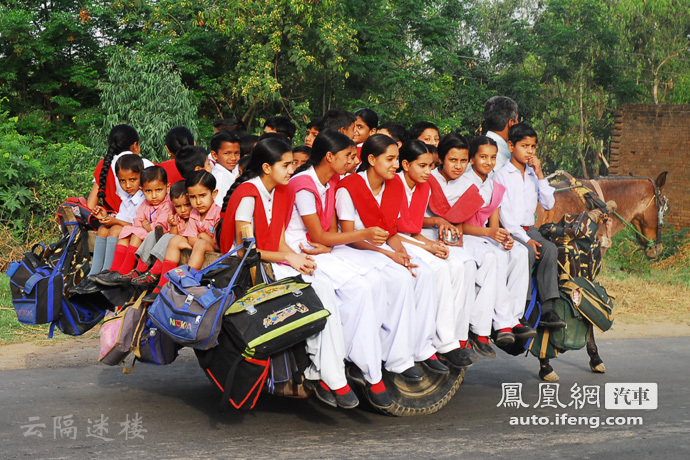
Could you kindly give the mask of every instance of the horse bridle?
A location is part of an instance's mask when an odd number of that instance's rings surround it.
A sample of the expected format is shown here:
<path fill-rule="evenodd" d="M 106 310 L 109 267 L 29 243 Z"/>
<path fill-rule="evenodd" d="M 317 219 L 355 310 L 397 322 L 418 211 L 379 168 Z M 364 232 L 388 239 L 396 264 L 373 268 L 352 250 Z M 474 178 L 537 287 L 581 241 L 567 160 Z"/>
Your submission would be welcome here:
<path fill-rule="evenodd" d="M 654 196 L 654 200 L 657 206 L 657 229 L 655 241 L 655 245 L 659 245 L 661 242 L 661 229 L 664 225 L 664 218 L 670 211 L 670 207 L 668 203 L 668 199 L 661 191 L 657 186 L 656 182 L 650 178 L 647 179 L 653 184 Z M 650 201 L 647 207 L 649 207 Z"/>

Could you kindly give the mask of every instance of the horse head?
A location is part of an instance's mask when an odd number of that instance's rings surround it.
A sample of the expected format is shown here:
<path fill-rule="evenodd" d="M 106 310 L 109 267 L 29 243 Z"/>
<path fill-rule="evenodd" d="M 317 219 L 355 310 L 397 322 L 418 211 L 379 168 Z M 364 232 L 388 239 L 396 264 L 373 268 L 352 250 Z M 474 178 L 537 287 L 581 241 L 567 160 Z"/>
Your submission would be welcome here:
<path fill-rule="evenodd" d="M 665 184 L 668 171 L 664 171 L 654 180 L 650 180 L 653 190 L 653 195 L 644 209 L 639 213 L 634 216 L 631 222 L 639 232 L 637 237 L 638 241 L 642 246 L 646 246 L 645 254 L 647 258 L 652 259 L 658 258 L 664 248 L 661 239 L 661 230 L 664 224 L 664 219 L 670 210 L 668 200 L 663 193 L 662 189 Z"/>

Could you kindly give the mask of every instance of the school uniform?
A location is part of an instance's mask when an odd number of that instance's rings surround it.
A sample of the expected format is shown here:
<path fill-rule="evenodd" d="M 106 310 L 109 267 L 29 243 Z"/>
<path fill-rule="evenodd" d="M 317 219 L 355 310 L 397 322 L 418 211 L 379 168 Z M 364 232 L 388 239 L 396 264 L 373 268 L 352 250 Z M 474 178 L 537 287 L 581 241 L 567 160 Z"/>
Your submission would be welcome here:
<path fill-rule="evenodd" d="M 145 197 L 142 191 L 138 190 L 134 195 L 130 195 L 123 191 L 122 194 L 118 194 L 121 200 L 118 211 L 115 217 L 117 219 L 126 222 L 133 223 L 137 213 L 137 210 L 141 204 L 145 201 Z"/>
<path fill-rule="evenodd" d="M 525 166 L 524 177 L 514 164 L 509 162 L 501 170 L 496 173 L 495 180 L 506 189 L 499 212 L 501 224 L 510 232 L 516 240 L 522 242 L 529 252 L 529 261 L 530 271 L 536 262 L 536 254 L 530 246 L 526 244 L 530 238 L 542 244 L 540 255 L 536 270 L 536 277 L 540 299 L 544 302 L 559 297 L 558 284 L 558 251 L 556 246 L 550 241 L 544 238 L 535 226 L 535 213 L 538 202 L 546 210 L 551 209 L 555 203 L 554 194 L 555 190 L 546 179 L 539 180 L 531 166 Z"/>
<path fill-rule="evenodd" d="M 125 151 L 113 156 L 110 167 L 110 171 L 107 176 L 105 190 L 104 189 L 106 196 L 104 200 L 105 208 L 108 213 L 117 213 L 122 200 L 125 199 L 128 194 L 124 191 L 120 185 L 115 172 L 115 168 L 117 161 L 122 155 L 134 153 L 130 151 Z M 100 176 L 104 161 L 102 158 L 97 165 L 94 174 L 94 183 L 99 184 Z M 142 158 L 145 167 L 152 166 L 155 165 L 149 160 Z"/>
<path fill-rule="evenodd" d="M 175 161 L 175 159 L 170 159 L 158 164 L 166 171 L 168 182 L 171 185 L 175 183 L 184 179 L 177 168 Z"/>
<path fill-rule="evenodd" d="M 124 226 L 119 235 L 120 239 L 126 238 L 134 234 L 143 241 L 149 233 L 143 226 L 144 221 L 148 222 L 152 230 L 161 225 L 165 232 L 169 231 L 168 217 L 175 212 L 170 198 L 166 195 L 165 199 L 155 207 L 146 200 L 138 207 L 132 225 Z"/>
<path fill-rule="evenodd" d="M 428 265 L 418 257 L 412 257 L 411 262 L 419 266 L 415 269 L 417 277 L 413 277 L 408 270 L 385 255 L 374 251 L 360 250 L 355 263 L 360 266 L 372 265 L 377 268 L 385 280 L 391 310 L 387 312 L 387 318 L 402 321 L 409 322 L 408 337 L 403 338 L 404 326 L 397 325 L 392 329 L 384 326 L 383 349 L 397 356 L 397 365 L 391 362 L 386 363 L 386 368 L 393 372 L 402 372 L 414 364 L 405 359 L 405 351 L 412 344 L 412 356 L 414 361 L 423 361 L 435 354 L 436 350 L 433 345 L 435 335 L 437 303 L 432 272 Z M 395 179 L 386 181 L 378 194 L 374 196 L 365 171 L 350 175 L 340 181 L 336 195 L 336 209 L 339 220 L 353 221 L 355 230 L 378 226 L 389 232 L 390 237 L 397 233 L 397 219 L 401 204 L 405 197 L 403 188 Z M 385 243 L 381 248 L 386 250 L 394 251 Z M 407 345 L 397 344 L 403 340 L 408 341 Z"/>
<path fill-rule="evenodd" d="M 499 242 L 487 237 L 470 237 L 473 242 L 480 239 L 496 247 L 495 251 L 499 258 L 499 276 L 505 276 L 507 289 L 506 308 L 495 308 L 493 322 L 495 330 L 516 326 L 524 313 L 525 300 L 529 286 L 529 263 L 528 252 L 524 246 L 516 242 L 510 250 L 505 250 Z M 489 218 L 502 204 L 505 191 L 504 187 L 488 177 L 484 182 L 471 167 L 469 172 L 461 178 L 463 181 L 470 182 L 476 186 L 484 201 L 484 206 L 473 215 L 467 222 L 471 225 L 482 227 L 486 226 Z"/>
<path fill-rule="evenodd" d="M 169 243 L 176 234 L 166 233 L 160 237 L 159 241 L 156 241 L 154 232 L 150 232 L 146 237 L 139 248 L 136 253 L 139 257 L 149 265 L 152 263 L 151 257 L 154 257 L 162 262 L 165 258 L 167 248 Z M 178 232 L 178 234 L 182 234 L 186 226 L 187 222 L 175 213 L 173 218 L 175 219 Z"/>
<path fill-rule="evenodd" d="M 197 238 L 201 233 L 205 233 L 212 237 L 215 242 L 216 238 L 216 232 L 221 216 L 221 208 L 216 204 L 214 202 L 207 212 L 203 220 L 201 220 L 201 214 L 195 209 L 191 210 L 189 219 L 181 233 L 178 227 L 178 234 L 188 238 Z"/>
<path fill-rule="evenodd" d="M 234 245 L 236 221 L 248 222 L 252 224 L 258 250 L 279 251 L 281 236 L 286 225 L 289 206 L 289 194 L 286 186 L 278 185 L 270 194 L 259 177 L 256 177 L 240 185 L 231 196 L 225 213 L 220 242 L 222 252 L 228 252 Z M 347 383 L 345 375 L 344 361 L 346 354 L 342 328 L 334 288 L 325 276 L 303 276 L 304 280 L 312 283 L 313 288 L 330 315 L 323 330 L 306 340 L 306 349 L 312 363 L 305 373 L 306 378 L 312 380 L 321 380 L 332 389 L 343 388 Z M 272 268 L 277 279 L 299 275 L 298 271 L 282 263 L 273 263 Z"/>
<path fill-rule="evenodd" d="M 438 303 L 436 322 L 436 330 L 433 345 L 441 354 L 459 348 L 459 340 L 467 340 L 470 320 L 470 312 L 474 309 L 476 265 L 472 258 L 461 253 L 456 257 L 441 259 L 423 248 L 416 245 L 411 235 L 418 234 L 422 231 L 424 215 L 429 201 L 431 190 L 428 183 L 418 184 L 412 189 L 408 186 L 403 172 L 399 172 L 395 178 L 404 186 L 406 198 L 402 203 L 398 223 L 399 234 L 408 253 L 420 258 L 432 268 Z"/>
<path fill-rule="evenodd" d="M 217 205 L 222 207 L 224 199 L 228 191 L 234 183 L 237 177 L 238 170 L 236 168 L 231 171 L 228 170 L 218 162 L 213 166 L 212 173 L 216 180 L 216 188 L 218 192 L 214 200 Z"/>
<path fill-rule="evenodd" d="M 488 242 L 473 238 L 468 235 L 463 235 L 461 247 L 449 246 L 450 252 L 450 257 L 470 257 L 475 261 L 477 268 L 475 278 L 476 294 L 469 320 L 471 331 L 479 336 L 488 336 L 491 332 L 492 320 L 495 308 L 505 306 L 506 288 L 499 280 L 505 280 L 505 276 L 500 276 L 499 258 L 496 252 L 491 249 Z M 438 169 L 432 171 L 428 181 L 431 188 L 430 202 L 425 215 L 429 217 L 442 217 L 453 224 L 459 224 L 469 219 L 485 204 L 476 186 L 470 183 L 461 181 L 462 177 L 451 181 L 446 181 Z M 422 230 L 422 234 L 428 238 L 434 240 L 438 239 L 438 227 L 427 227 Z"/>
<path fill-rule="evenodd" d="M 381 293 L 380 286 L 382 282 L 379 275 L 375 273 L 371 276 L 363 276 L 339 257 L 331 253 L 313 255 L 317 265 L 315 276 L 324 276 L 332 283 L 338 301 L 337 305 L 340 315 L 346 351 L 346 358 L 359 368 L 367 382 L 374 384 L 382 380 L 382 352 L 379 334 L 382 321 L 376 310 L 387 301 L 385 295 Z M 285 233 L 286 242 L 291 249 L 298 253 L 302 252 L 300 244 L 304 247 L 310 247 L 310 238 L 302 217 L 316 214 L 319 218 L 323 231 L 328 231 L 332 224 L 335 211 L 335 188 L 340 178 L 336 174 L 326 185 L 322 184 L 313 167 L 291 178 L 288 188 L 292 205 L 291 215 Z"/>

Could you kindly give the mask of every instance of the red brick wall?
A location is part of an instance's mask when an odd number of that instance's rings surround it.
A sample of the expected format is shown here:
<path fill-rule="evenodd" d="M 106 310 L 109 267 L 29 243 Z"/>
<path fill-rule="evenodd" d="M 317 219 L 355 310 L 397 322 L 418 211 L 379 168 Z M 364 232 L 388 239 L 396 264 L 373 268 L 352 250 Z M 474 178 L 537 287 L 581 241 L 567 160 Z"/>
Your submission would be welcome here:
<path fill-rule="evenodd" d="M 669 200 L 671 211 L 666 220 L 677 228 L 690 226 L 690 105 L 665 105 L 625 104 L 615 113 L 615 124 L 612 136 L 610 164 L 610 175 L 626 175 L 645 176 L 655 179 L 662 171 L 669 171 L 664 191 Z"/>

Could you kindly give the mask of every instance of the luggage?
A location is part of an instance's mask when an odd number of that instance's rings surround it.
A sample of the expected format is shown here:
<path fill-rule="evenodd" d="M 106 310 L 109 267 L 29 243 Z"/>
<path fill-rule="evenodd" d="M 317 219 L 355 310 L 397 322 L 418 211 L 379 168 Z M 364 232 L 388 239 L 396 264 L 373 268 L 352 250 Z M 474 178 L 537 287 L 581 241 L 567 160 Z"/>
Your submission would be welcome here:
<path fill-rule="evenodd" d="M 247 357 L 266 358 L 290 347 L 321 331 L 325 326 L 329 313 L 324 307 L 311 286 L 303 281 L 300 276 L 286 278 L 269 284 L 260 284 L 249 290 L 247 294 L 233 303 L 226 312 L 227 326 L 231 338 Z"/>
<path fill-rule="evenodd" d="M 84 197 L 68 197 L 66 201 L 59 205 L 56 213 L 59 224 L 63 234 L 65 234 L 69 232 L 68 226 L 70 224 L 65 222 L 74 220 L 81 224 L 84 229 L 97 229 L 100 225 L 98 220 L 91 212 Z M 70 208 L 74 217 L 65 215 L 64 208 Z"/>
<path fill-rule="evenodd" d="M 170 337 L 159 330 L 146 314 L 145 321 L 140 322 L 140 327 L 135 331 L 132 343 L 132 351 L 135 356 L 134 362 L 138 361 L 156 365 L 166 365 L 174 362 L 178 355 L 178 352 L 181 347 L 173 341 Z"/>
<path fill-rule="evenodd" d="M 583 277 L 593 280 L 600 271 L 602 262 L 601 243 L 596 237 L 599 226 L 586 211 L 579 214 L 565 214 L 558 223 L 543 224 L 540 228 L 540 233 L 546 238 L 556 244 L 559 252 L 558 257 L 559 263 L 562 269 L 561 280 L 571 277 Z"/>
<path fill-rule="evenodd" d="M 609 330 L 613 323 L 613 301 L 603 286 L 595 282 L 582 277 L 577 277 L 563 283 L 559 289 L 572 299 L 575 308 L 590 322 L 603 332 Z"/>
<path fill-rule="evenodd" d="M 100 350 L 99 361 L 108 365 L 117 365 L 121 364 L 131 351 L 135 331 L 145 319 L 145 308 L 142 304 L 142 300 L 146 293 L 144 292 L 134 301 L 125 305 L 120 312 L 113 316 L 106 318 L 100 332 Z"/>

